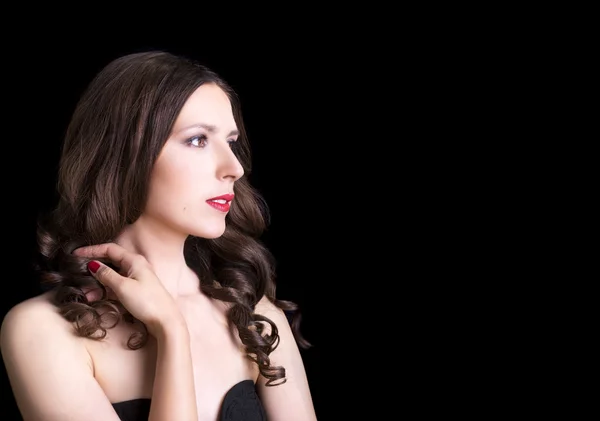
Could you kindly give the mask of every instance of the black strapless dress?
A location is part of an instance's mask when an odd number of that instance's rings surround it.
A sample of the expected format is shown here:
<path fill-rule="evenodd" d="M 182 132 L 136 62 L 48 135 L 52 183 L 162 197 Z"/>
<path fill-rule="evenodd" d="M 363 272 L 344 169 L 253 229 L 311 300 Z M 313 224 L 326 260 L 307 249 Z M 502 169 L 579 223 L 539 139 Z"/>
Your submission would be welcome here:
<path fill-rule="evenodd" d="M 248 379 L 235 384 L 225 395 L 219 414 L 219 421 L 266 421 L 266 414 L 263 406 L 256 392 L 254 381 Z M 135 399 L 112 404 L 115 410 L 122 421 L 148 421 L 151 399 Z"/>

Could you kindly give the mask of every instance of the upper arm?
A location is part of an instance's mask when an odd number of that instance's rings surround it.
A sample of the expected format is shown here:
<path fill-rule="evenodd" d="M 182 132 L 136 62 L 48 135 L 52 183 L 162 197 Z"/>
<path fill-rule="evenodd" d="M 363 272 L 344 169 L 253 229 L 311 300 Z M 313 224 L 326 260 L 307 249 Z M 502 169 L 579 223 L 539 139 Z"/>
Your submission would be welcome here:
<path fill-rule="evenodd" d="M 267 413 L 269 420 L 274 421 L 284 420 L 289 421 L 299 421 L 316 420 L 312 399 L 302 358 L 288 321 L 283 311 L 278 308 L 264 296 L 256 306 L 256 312 L 270 319 L 277 327 L 280 338 L 279 346 L 270 354 L 271 365 L 282 366 L 286 369 L 286 382 L 275 386 L 265 386 L 266 379 L 260 376 L 257 385 L 257 389 Z"/>
<path fill-rule="evenodd" d="M 24 420 L 47 421 L 90 420 L 116 421 L 119 419 L 101 388 L 94 378 L 88 354 L 81 340 L 75 337 L 69 328 L 70 326 L 54 309 L 49 303 L 33 300 L 29 300 L 17 305 L 10 310 L 3 319 L 0 334 L 0 350 L 17 404 Z"/>

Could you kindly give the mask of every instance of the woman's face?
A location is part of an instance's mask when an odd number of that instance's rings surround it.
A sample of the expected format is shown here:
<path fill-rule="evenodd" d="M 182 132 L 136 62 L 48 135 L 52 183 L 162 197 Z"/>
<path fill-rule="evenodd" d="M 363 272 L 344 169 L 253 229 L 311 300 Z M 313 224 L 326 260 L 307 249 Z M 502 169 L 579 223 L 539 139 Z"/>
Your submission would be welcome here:
<path fill-rule="evenodd" d="M 145 218 L 183 234 L 207 238 L 216 238 L 223 234 L 225 227 L 225 219 L 231 200 L 234 182 L 243 176 L 244 171 L 232 150 L 233 142 L 237 141 L 238 134 L 229 97 L 216 84 L 203 84 L 190 97 L 183 107 L 175 123 L 174 128 L 156 162 L 151 175 L 148 200 L 144 214 Z"/>

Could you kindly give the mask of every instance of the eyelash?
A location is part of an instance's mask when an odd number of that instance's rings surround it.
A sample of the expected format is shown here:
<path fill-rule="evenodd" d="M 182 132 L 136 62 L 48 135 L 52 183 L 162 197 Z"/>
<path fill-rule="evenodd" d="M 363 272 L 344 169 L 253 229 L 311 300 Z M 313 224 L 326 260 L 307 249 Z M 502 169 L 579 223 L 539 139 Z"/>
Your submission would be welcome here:
<path fill-rule="evenodd" d="M 196 146 L 192 144 L 196 139 L 200 140 L 202 142 L 207 142 L 208 140 L 207 136 L 205 135 L 198 135 L 190 138 L 186 140 L 186 144 L 190 146 L 198 148 L 202 148 L 206 146 Z M 237 142 L 237 140 L 229 140 L 228 143 L 229 143 L 232 150 L 234 146 Z"/>

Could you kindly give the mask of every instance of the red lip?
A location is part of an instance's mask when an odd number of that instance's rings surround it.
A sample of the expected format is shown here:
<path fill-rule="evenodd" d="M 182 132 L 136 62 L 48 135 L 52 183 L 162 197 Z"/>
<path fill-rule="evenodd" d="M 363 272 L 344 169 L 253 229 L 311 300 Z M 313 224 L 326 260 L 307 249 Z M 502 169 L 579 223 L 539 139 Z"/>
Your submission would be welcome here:
<path fill-rule="evenodd" d="M 229 202 L 229 201 L 233 200 L 234 196 L 234 194 L 225 194 L 220 196 L 219 196 L 208 199 L 207 201 L 216 200 L 225 200 Z"/>

